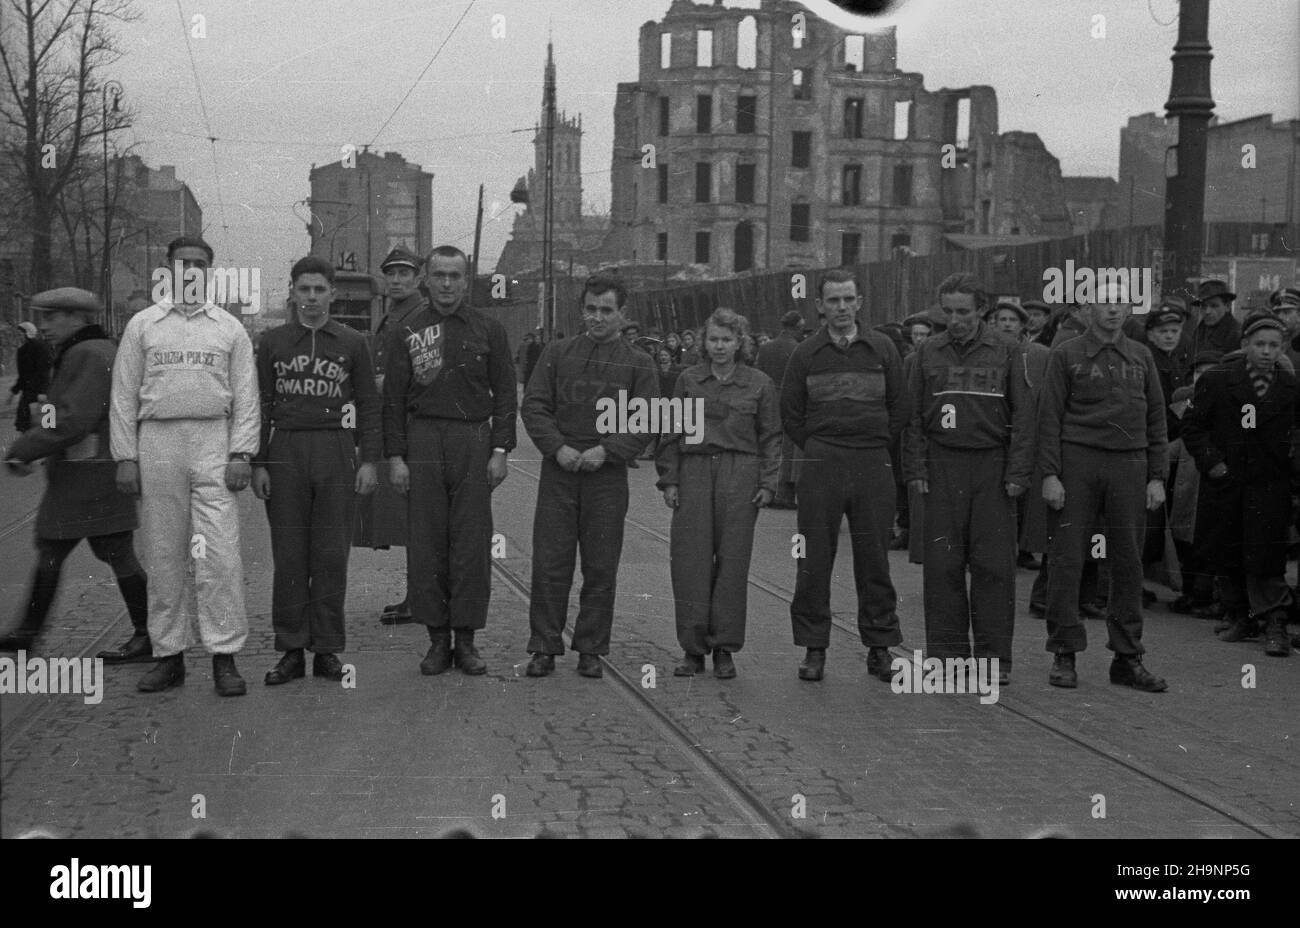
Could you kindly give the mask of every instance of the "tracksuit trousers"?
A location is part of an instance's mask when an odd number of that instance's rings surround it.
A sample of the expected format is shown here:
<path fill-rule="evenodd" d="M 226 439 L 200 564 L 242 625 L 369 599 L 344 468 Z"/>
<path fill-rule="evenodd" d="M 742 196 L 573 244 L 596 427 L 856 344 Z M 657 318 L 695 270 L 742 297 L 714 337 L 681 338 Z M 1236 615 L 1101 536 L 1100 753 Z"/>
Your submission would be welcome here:
<path fill-rule="evenodd" d="M 138 462 L 141 484 L 141 532 L 148 583 L 148 631 L 157 659 L 192 648 L 199 640 L 210 653 L 235 654 L 244 646 L 247 635 L 237 496 L 224 485 L 229 449 L 229 421 L 225 419 L 141 420 L 138 433 Z"/>
<path fill-rule="evenodd" d="M 431 637 L 449 633 L 449 629 L 476 630 L 485 628 L 491 589 L 491 541 L 493 526 L 487 467 L 490 457 L 491 423 L 412 417 L 408 421 L 408 453 L 406 459 L 409 469 L 407 565 L 409 605 L 414 621 L 426 625 Z"/>
<path fill-rule="evenodd" d="M 974 657 L 999 659 L 1001 670 L 1010 671 L 1015 606 L 1016 504 L 1005 492 L 1006 449 L 954 450 L 930 441 L 928 455 L 928 490 L 925 507 L 923 579 L 927 655 L 943 659 L 971 657 L 970 633 L 974 638 Z M 967 590 L 967 569 L 970 573 L 969 596 Z"/>
<path fill-rule="evenodd" d="M 272 617 L 276 651 L 307 649 L 320 655 L 344 650 L 347 568 L 355 509 L 355 440 L 352 431 L 342 429 L 298 430 L 276 429 L 270 441 L 268 466 L 272 492 L 266 503 L 274 564 L 272 602 Z"/>
<path fill-rule="evenodd" d="M 827 444 L 814 437 L 804 444 L 803 467 L 797 487 L 797 527 L 806 544 L 805 556 L 799 561 L 791 615 L 795 646 L 821 649 L 829 646 L 831 626 L 830 593 L 840 527 L 846 513 L 849 521 L 858 604 L 858 628 L 862 642 L 869 647 L 898 645 L 902 639 L 896 609 L 897 597 L 890 578 L 888 555 L 889 538 L 896 507 L 894 474 L 888 448 L 853 449 Z"/>
<path fill-rule="evenodd" d="M 572 649 L 584 654 L 608 655 L 611 635 L 617 580 L 629 495 L 627 467 L 620 463 L 607 463 L 596 471 L 571 473 L 561 468 L 552 455 L 543 460 L 534 521 L 528 652 L 561 655 L 565 653 L 563 638 L 577 552 L 581 553 L 583 581 L 572 643 Z"/>
<path fill-rule="evenodd" d="M 1062 441 L 1061 452 L 1065 503 L 1053 534 L 1046 614 L 1048 635 L 1046 650 L 1053 653 L 1079 652 L 1086 649 L 1086 630 L 1078 612 L 1080 582 L 1086 553 L 1096 545 L 1095 535 L 1105 540 L 1104 561 L 1110 568 L 1111 587 L 1107 619 L 1108 647 L 1118 655 L 1132 656 L 1145 653 L 1141 643 L 1143 622 L 1141 593 L 1143 576 L 1141 557 L 1144 528 L 1147 475 L 1146 451 L 1106 451 Z"/>
<path fill-rule="evenodd" d="M 679 469 L 679 507 L 673 512 L 671 530 L 671 569 L 678 641 L 686 654 L 703 656 L 717 649 L 734 654 L 744 645 L 747 604 L 748 576 L 757 510 L 752 500 L 759 487 L 759 458 L 755 455 L 726 451 L 713 454 L 682 454 Z"/>

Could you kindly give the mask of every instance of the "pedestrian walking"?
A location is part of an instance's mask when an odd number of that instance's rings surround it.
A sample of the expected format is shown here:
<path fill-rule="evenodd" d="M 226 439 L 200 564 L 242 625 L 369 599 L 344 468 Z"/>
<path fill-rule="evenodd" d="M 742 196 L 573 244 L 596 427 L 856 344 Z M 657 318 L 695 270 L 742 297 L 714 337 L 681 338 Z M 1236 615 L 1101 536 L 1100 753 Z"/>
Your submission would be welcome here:
<path fill-rule="evenodd" d="M 172 291 L 180 303 L 167 298 L 135 314 L 126 325 L 114 364 L 111 419 L 112 458 L 118 462 L 117 485 L 124 492 L 141 498 L 141 522 L 149 584 L 149 634 L 158 663 L 137 683 L 141 692 L 161 691 L 185 681 L 184 652 L 196 644 L 194 626 L 204 647 L 213 655 L 214 685 L 221 696 L 243 695 L 247 688 L 233 661 L 247 637 L 239 520 L 235 494 L 249 486 L 251 457 L 258 451 L 259 409 L 252 343 L 238 318 L 210 302 L 185 303 L 181 281 L 174 281 Z M 184 273 L 209 271 L 214 255 L 203 239 L 181 237 L 167 247 L 168 268 L 179 262 Z"/>
<path fill-rule="evenodd" d="M 280 685 L 305 676 L 305 649 L 313 652 L 312 676 L 338 681 L 344 677 L 338 653 L 346 649 L 345 614 L 348 557 L 355 516 L 355 498 L 375 491 L 376 465 L 382 453 L 381 407 L 368 349 L 362 334 L 329 318 L 335 272 L 328 261 L 311 255 L 296 262 L 290 272 L 295 318 L 263 335 L 256 353 L 262 424 L 260 447 L 252 474 L 253 493 L 266 503 L 273 558 L 272 621 L 279 661 L 265 676 L 266 685 Z"/>
<path fill-rule="evenodd" d="M 0 640 L 0 650 L 32 651 L 57 594 L 63 563 L 83 538 L 87 541 L 94 555 L 112 569 L 132 623 L 133 634 L 123 645 L 96 655 L 110 664 L 153 659 L 148 630 L 148 595 L 146 574 L 136 558 L 132 536 L 139 523 L 134 499 L 118 491 L 109 444 L 109 409 L 115 346 L 97 322 L 103 309 L 93 293 L 75 288 L 60 288 L 36 294 L 30 302 L 47 339 L 57 349 L 47 399 L 51 414 L 14 441 L 4 460 L 10 472 L 20 476 L 31 473 L 31 462 L 46 460 L 46 487 L 38 509 L 35 528 L 37 561 L 25 610 L 17 630 Z"/>
<path fill-rule="evenodd" d="M 16 352 L 17 377 L 10 389 L 11 402 L 17 401 L 15 428 L 20 433 L 26 433 L 31 427 L 31 406 L 38 401 L 39 396 L 46 393 L 50 380 L 51 355 L 47 343 L 40 337 L 36 326 L 31 322 L 25 321 L 18 324 L 24 339 Z"/>
<path fill-rule="evenodd" d="M 566 653 L 563 638 L 577 550 L 581 549 L 583 582 L 571 647 L 579 653 L 578 673 L 595 679 L 603 675 L 600 657 L 609 653 L 617 578 L 629 492 L 627 467 L 646 446 L 651 434 L 598 428 L 598 402 L 626 405 L 651 402 L 659 393 L 652 359 L 621 336 L 626 322 L 627 289 L 618 277 L 597 274 L 584 281 L 581 307 L 587 330 L 583 334 L 547 345 L 526 391 L 522 409 L 524 425 L 543 458 L 534 522 L 531 591 L 528 677 L 544 677 L 554 672 L 555 656 Z"/>
<path fill-rule="evenodd" d="M 383 402 L 384 445 L 396 490 L 407 495 L 409 534 L 407 551 L 408 595 L 413 619 L 427 627 L 431 645 L 419 668 L 424 675 L 438 675 L 455 664 L 467 675 L 485 674 L 487 668 L 475 645 L 475 632 L 485 628 L 491 589 L 492 492 L 508 475 L 508 453 L 515 447 L 517 403 L 512 357 L 503 325 L 469 305 L 468 257 L 458 249 L 444 244 L 432 250 L 427 261 L 427 279 L 433 302 L 404 317 L 387 332 Z"/>
<path fill-rule="evenodd" d="M 1199 378 L 1183 427 L 1183 437 L 1201 475 L 1197 507 L 1197 537 L 1212 568 L 1230 627 L 1219 634 L 1222 641 L 1234 642 L 1256 637 L 1263 624 L 1266 655 L 1286 657 L 1292 652 L 1285 622 L 1294 595 L 1285 581 L 1293 489 L 1300 485 L 1300 386 L 1294 376 L 1276 366 L 1284 348 L 1285 322 L 1265 311 L 1248 316 L 1243 325 L 1244 357 L 1212 368 Z"/>
<path fill-rule="evenodd" d="M 703 342 L 710 360 L 683 371 L 672 394 L 684 407 L 702 400 L 705 411 L 703 441 L 690 445 L 680 433 L 664 437 L 659 446 L 657 486 L 672 514 L 670 557 L 677 635 L 685 656 L 673 673 L 690 677 L 704 671 L 706 655 L 712 654 L 716 678 L 729 679 L 737 675 L 732 655 L 744 647 L 746 622 L 748 577 L 756 515 L 774 499 L 780 473 L 781 430 L 777 387 L 763 371 L 739 363 L 737 356 L 747 329 L 747 320 L 730 309 L 718 308 L 706 322 Z"/>
<path fill-rule="evenodd" d="M 1041 495 L 1058 516 L 1053 530 L 1047 608 L 1047 650 L 1055 655 L 1048 682 L 1069 689 L 1077 686 L 1076 654 L 1086 649 L 1086 631 L 1077 611 L 1085 552 L 1092 551 L 1110 566 L 1111 589 L 1107 619 L 1108 648 L 1114 652 L 1109 674 L 1111 682 L 1151 692 L 1165 691 L 1166 683 L 1143 666 L 1141 537 L 1145 510 L 1163 505 L 1167 458 L 1164 404 L 1157 368 L 1148 348 L 1125 337 L 1121 329 L 1132 308 L 1122 287 L 1110 285 L 1100 289 L 1099 300 L 1080 313 L 1088 328 L 1084 335 L 1068 340 L 1052 350 L 1038 412 L 1038 461 L 1044 476 Z"/>
<path fill-rule="evenodd" d="M 900 356 L 890 337 L 858 325 L 863 296 L 854 272 L 838 268 L 824 273 L 819 285 L 818 307 L 825 320 L 823 328 L 800 344 L 791 357 L 782 392 L 781 414 L 783 427 L 802 452 L 804 464 L 798 487 L 798 533 L 806 542 L 805 556 L 800 559 L 791 611 L 795 645 L 808 649 L 799 670 L 800 680 L 822 680 L 831 628 L 830 588 L 840 526 L 846 514 L 849 520 L 858 603 L 858 630 L 868 650 L 868 671 L 886 682 L 893 676 L 888 648 L 902 641 L 896 610 L 897 597 L 890 578 L 888 555 L 889 533 L 895 510 L 894 494 L 880 492 L 894 483 L 889 449 L 906 424 L 909 413 Z"/>
<path fill-rule="evenodd" d="M 982 321 L 989 299 L 975 276 L 964 272 L 943 280 L 937 293 L 948 323 L 946 331 L 923 340 L 909 366 L 910 423 L 905 433 L 905 468 L 909 486 L 925 497 L 923 589 L 927 654 L 942 659 L 972 657 L 979 659 L 997 658 L 1000 686 L 1009 683 L 1014 629 L 1016 534 L 1014 501 L 1030 487 L 1034 403 L 1027 385 L 1018 375 L 1019 341 Z"/>

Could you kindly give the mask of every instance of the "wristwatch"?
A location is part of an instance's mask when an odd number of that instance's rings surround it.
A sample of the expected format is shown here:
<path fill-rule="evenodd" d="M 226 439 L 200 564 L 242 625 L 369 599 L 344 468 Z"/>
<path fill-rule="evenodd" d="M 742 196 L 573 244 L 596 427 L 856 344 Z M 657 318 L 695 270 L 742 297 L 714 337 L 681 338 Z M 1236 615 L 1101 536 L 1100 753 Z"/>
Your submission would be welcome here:
<path fill-rule="evenodd" d="M 252 455 L 246 452 L 244 453 L 231 453 L 228 457 L 229 462 L 237 459 L 246 464 L 251 461 Z"/>

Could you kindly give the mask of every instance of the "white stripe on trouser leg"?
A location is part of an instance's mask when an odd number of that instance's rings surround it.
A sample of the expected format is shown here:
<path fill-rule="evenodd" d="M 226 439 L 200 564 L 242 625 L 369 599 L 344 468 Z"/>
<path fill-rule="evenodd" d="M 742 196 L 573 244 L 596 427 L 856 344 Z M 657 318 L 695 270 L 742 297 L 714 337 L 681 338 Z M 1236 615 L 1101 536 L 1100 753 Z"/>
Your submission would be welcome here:
<path fill-rule="evenodd" d="M 149 577 L 149 631 L 157 656 L 166 656 L 192 647 L 199 639 L 211 653 L 235 653 L 241 649 L 247 637 L 237 503 L 234 494 L 225 488 L 224 477 L 228 445 L 227 420 L 171 420 L 141 422 L 139 443 L 142 496 L 142 524 Z M 203 539 L 203 558 L 191 557 L 192 537 L 198 533 Z"/>

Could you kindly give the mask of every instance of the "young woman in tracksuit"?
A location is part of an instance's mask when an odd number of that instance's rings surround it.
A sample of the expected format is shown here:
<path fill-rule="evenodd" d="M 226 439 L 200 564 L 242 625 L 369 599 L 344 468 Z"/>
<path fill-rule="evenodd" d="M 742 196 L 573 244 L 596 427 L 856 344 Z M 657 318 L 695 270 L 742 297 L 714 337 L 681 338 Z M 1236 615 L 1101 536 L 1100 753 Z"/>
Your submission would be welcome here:
<path fill-rule="evenodd" d="M 266 333 L 257 349 L 257 365 L 262 415 L 262 439 L 251 481 L 255 495 L 266 502 L 274 563 L 272 614 L 276 649 L 284 655 L 264 679 L 269 686 L 305 676 L 304 648 L 313 651 L 313 676 L 341 681 L 344 672 L 337 653 L 345 647 L 344 603 L 356 495 L 369 495 L 376 486 L 376 465 L 382 452 L 381 403 L 363 335 L 329 318 L 334 273 L 330 263 L 310 256 L 297 262 L 290 273 L 297 318 Z M 360 444 L 361 464 L 356 463 L 356 445 Z"/>
<path fill-rule="evenodd" d="M 744 645 L 748 575 L 756 515 L 774 498 L 780 474 L 782 434 L 777 390 L 770 377 L 754 367 L 737 363 L 737 352 L 748 326 L 745 318 L 721 307 L 712 314 L 705 327 L 704 345 L 710 360 L 682 371 L 672 395 L 684 405 L 704 400 L 703 442 L 689 445 L 681 435 L 668 436 L 661 442 L 657 463 L 665 503 L 673 510 L 670 557 L 678 639 L 686 655 L 674 674 L 690 677 L 703 671 L 706 653 L 713 653 L 715 676 L 727 680 L 737 675 L 731 655 Z"/>

